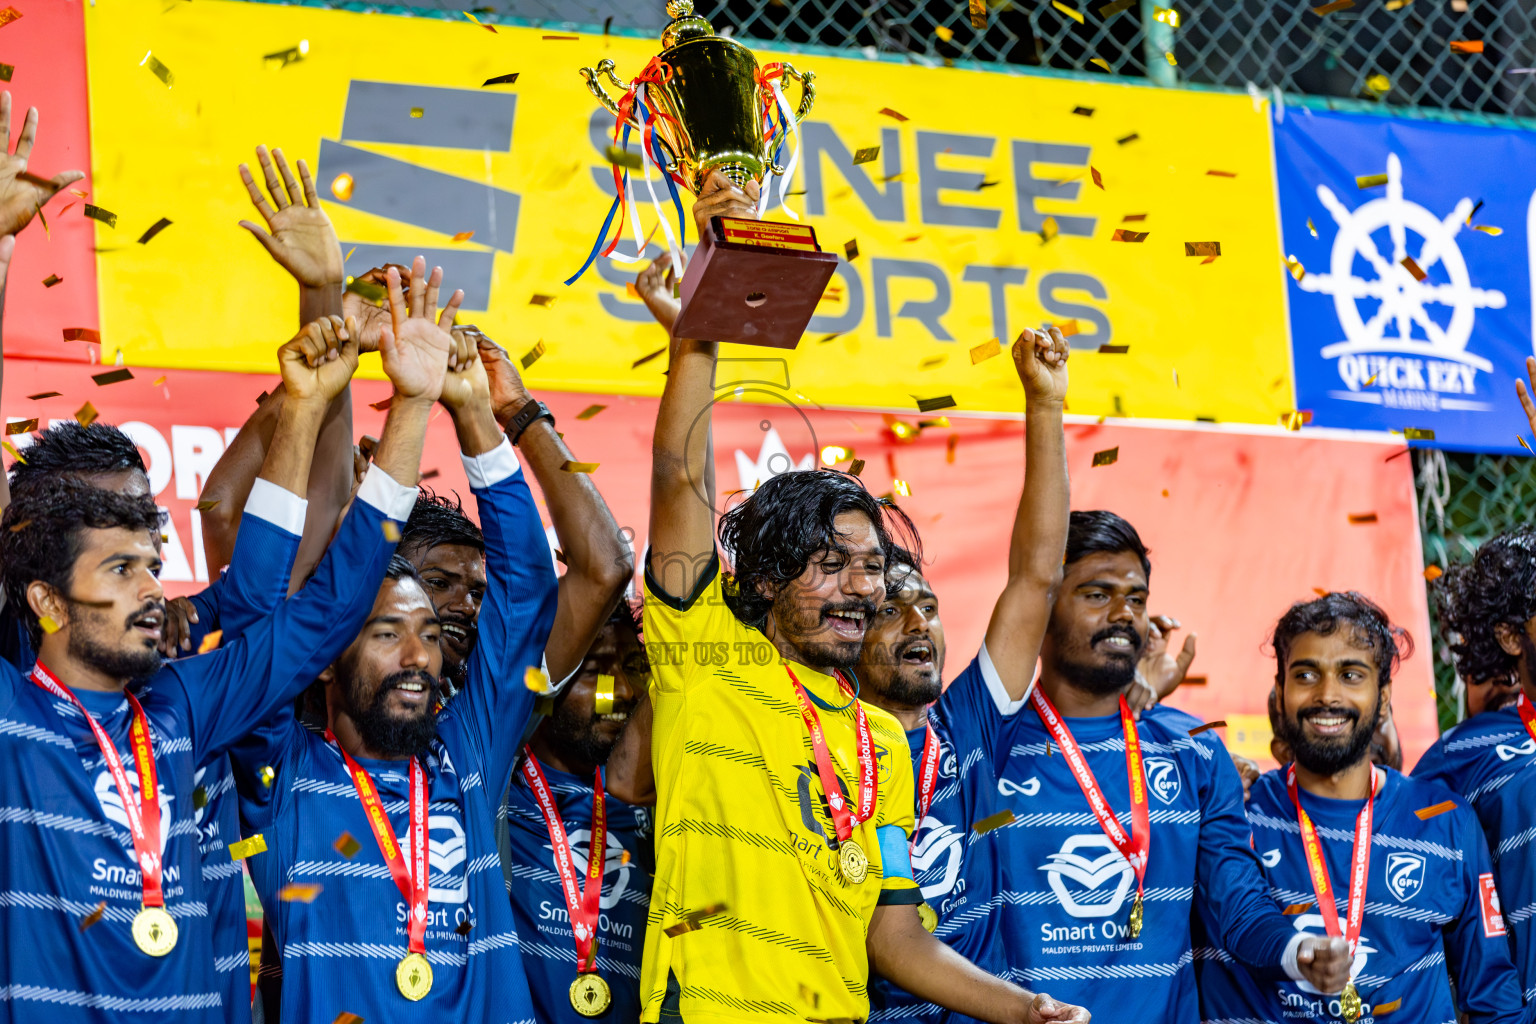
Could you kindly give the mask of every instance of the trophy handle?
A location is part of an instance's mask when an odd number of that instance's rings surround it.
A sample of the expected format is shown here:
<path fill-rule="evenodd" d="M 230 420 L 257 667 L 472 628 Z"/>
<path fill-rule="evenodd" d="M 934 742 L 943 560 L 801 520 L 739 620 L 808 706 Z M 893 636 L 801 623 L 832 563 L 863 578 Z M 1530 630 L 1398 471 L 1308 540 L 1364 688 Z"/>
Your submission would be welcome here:
<path fill-rule="evenodd" d="M 797 124 L 803 121 L 812 108 L 816 98 L 815 85 L 816 73 L 813 71 L 799 72 L 790 62 L 782 62 L 782 73 L 781 84 L 788 79 L 794 79 L 800 83 L 802 90 L 801 101 L 795 116 Z"/>
<path fill-rule="evenodd" d="M 617 102 L 609 96 L 599 78 L 604 75 L 622 92 L 628 89 L 627 84 L 617 77 L 614 70 L 616 66 L 614 60 L 604 58 L 595 68 L 587 67 L 581 68 L 580 72 L 591 92 L 609 112 L 618 115 L 619 109 Z"/>

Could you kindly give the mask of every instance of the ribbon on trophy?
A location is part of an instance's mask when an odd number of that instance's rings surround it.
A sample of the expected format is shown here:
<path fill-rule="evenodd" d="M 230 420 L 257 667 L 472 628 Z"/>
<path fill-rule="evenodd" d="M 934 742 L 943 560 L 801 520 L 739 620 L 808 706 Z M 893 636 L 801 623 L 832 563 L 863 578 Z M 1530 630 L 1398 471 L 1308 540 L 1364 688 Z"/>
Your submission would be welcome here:
<path fill-rule="evenodd" d="M 772 62 L 761 66 L 756 75 L 756 81 L 763 90 L 763 112 L 765 151 L 773 152 L 773 164 L 785 167 L 778 180 L 779 203 L 786 216 L 798 222 L 800 217 L 787 206 L 788 190 L 798 164 L 800 145 L 795 114 L 784 95 L 781 84 L 786 75 L 783 62 Z M 764 187 L 760 193 L 757 211 L 760 218 L 767 212 L 770 202 L 771 187 Z M 779 163 L 789 135 L 794 135 L 794 145 L 788 165 Z"/>

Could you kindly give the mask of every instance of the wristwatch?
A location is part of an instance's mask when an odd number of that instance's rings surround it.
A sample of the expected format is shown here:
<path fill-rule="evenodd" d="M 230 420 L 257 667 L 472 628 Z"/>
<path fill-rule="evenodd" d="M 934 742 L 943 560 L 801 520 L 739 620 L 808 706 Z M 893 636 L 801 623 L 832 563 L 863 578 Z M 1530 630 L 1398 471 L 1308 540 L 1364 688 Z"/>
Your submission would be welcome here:
<path fill-rule="evenodd" d="M 531 399 L 522 406 L 507 425 L 505 431 L 511 443 L 516 446 L 524 432 L 538 419 L 547 419 L 553 427 L 555 423 L 555 416 L 543 402 L 536 399 Z"/>

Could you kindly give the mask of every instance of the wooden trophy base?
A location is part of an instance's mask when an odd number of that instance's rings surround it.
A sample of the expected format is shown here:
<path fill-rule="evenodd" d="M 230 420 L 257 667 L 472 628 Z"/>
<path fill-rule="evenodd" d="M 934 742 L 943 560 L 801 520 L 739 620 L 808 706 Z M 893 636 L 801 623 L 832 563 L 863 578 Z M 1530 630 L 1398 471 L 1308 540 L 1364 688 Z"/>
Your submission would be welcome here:
<path fill-rule="evenodd" d="M 716 216 L 712 220 L 687 268 L 680 285 L 681 311 L 672 331 L 676 337 L 791 349 L 795 348 L 807 327 L 839 261 L 837 255 L 819 250 L 814 230 L 808 226 Z"/>

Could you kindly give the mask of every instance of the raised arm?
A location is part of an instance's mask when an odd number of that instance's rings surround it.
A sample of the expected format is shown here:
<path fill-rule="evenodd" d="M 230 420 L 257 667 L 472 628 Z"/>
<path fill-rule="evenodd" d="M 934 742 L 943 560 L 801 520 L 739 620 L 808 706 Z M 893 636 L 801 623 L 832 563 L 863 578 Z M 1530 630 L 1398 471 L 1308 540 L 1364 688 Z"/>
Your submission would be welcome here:
<path fill-rule="evenodd" d="M 1052 326 L 1048 334 L 1025 329 L 1012 348 L 1016 370 L 1024 386 L 1026 401 L 1026 456 L 1025 481 L 1010 540 L 1007 584 L 995 605 L 985 637 L 986 651 L 1012 701 L 1022 700 L 1029 688 L 1061 574 L 1069 519 L 1070 501 L 1063 429 L 1063 412 L 1067 386 L 1067 344 L 1060 331 Z"/>
<path fill-rule="evenodd" d="M 549 419 L 539 418 L 523 429 L 516 442 L 542 491 L 568 569 L 559 580 L 556 615 L 544 654 L 552 680 L 561 681 L 578 668 L 633 574 L 633 557 L 610 511 L 589 474 L 572 472 L 566 467 L 577 461 Z M 505 351 L 475 327 L 460 328 L 477 346 L 488 380 L 495 423 L 509 431 L 514 417 L 534 400 Z"/>

